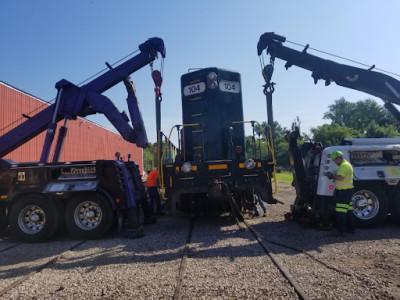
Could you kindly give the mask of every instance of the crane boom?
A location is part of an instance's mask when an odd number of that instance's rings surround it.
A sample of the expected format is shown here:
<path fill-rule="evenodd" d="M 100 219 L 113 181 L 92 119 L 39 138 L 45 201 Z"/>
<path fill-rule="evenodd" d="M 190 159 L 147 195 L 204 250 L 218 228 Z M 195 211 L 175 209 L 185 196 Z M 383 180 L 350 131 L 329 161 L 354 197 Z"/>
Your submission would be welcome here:
<path fill-rule="evenodd" d="M 47 134 L 40 161 L 44 163 L 47 162 L 52 142 L 56 131 L 57 123 L 63 119 L 70 120 L 79 117 L 84 117 L 91 114 L 100 113 L 104 114 L 119 132 L 124 139 L 131 143 L 135 143 L 140 147 L 145 147 L 147 143 L 147 137 L 143 122 L 136 97 L 134 88 L 129 79 L 129 75 L 140 69 L 146 65 L 152 63 L 158 56 L 158 52 L 165 58 L 165 50 L 163 40 L 159 38 L 151 38 L 139 46 L 140 53 L 125 62 L 114 68 L 108 67 L 111 69 L 83 86 L 79 87 L 64 79 L 57 82 L 56 87 L 58 91 L 57 95 L 56 102 L 0 137 L 0 158 L 3 157 L 47 129 Z M 129 119 L 124 113 L 120 113 L 111 101 L 106 97 L 101 94 L 123 80 L 128 92 L 128 103 L 131 120 L 134 125 L 134 129 L 129 123 Z"/>
<path fill-rule="evenodd" d="M 388 75 L 373 71 L 372 68 L 368 69 L 363 69 L 335 62 L 312 55 L 306 52 L 308 47 L 307 45 L 303 51 L 298 51 L 287 47 L 283 45 L 287 38 L 268 31 L 261 36 L 257 45 L 257 51 L 260 56 L 265 49 L 273 61 L 276 57 L 286 61 L 285 68 L 287 69 L 294 65 L 308 70 L 312 72 L 312 76 L 315 84 L 321 79 L 325 81 L 326 86 L 333 82 L 340 86 L 361 91 L 377 97 L 381 99 L 385 102 L 385 106 L 396 118 L 400 123 L 400 113 L 393 104 L 400 105 L 400 81 Z"/>

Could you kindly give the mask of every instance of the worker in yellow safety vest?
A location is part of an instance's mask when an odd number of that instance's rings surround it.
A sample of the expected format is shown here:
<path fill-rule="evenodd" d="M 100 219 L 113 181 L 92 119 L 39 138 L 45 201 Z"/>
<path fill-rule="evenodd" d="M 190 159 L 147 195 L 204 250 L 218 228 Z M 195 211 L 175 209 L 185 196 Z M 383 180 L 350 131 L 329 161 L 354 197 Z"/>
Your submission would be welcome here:
<path fill-rule="evenodd" d="M 336 205 L 335 209 L 336 215 L 336 226 L 338 231 L 335 235 L 344 235 L 347 233 L 355 234 L 355 229 L 352 196 L 354 192 L 353 179 L 353 167 L 348 161 L 343 158 L 343 152 L 336 150 L 331 154 L 331 158 L 339 168 L 336 173 L 327 172 L 327 178 L 335 180 L 336 192 L 335 190 L 336 201 Z"/>

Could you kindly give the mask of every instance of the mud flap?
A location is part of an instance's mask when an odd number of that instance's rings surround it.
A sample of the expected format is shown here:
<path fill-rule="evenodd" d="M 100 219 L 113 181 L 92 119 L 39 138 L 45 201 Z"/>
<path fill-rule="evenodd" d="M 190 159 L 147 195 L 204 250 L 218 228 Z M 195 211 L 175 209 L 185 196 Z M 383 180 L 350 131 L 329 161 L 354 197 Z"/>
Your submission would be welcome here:
<path fill-rule="evenodd" d="M 260 195 L 263 201 L 269 204 L 276 204 L 278 203 L 277 199 L 274 198 L 272 193 L 272 189 L 271 185 L 266 185 L 268 186 L 257 186 L 256 188 Z"/>
<path fill-rule="evenodd" d="M 135 207 L 130 207 L 132 208 L 128 208 L 127 211 L 128 223 L 129 229 L 136 229 L 140 228 L 139 217 L 138 219 L 137 208 Z"/>
<path fill-rule="evenodd" d="M 6 211 L 6 205 L 3 201 L 3 203 L 0 203 L 0 233 L 8 227 L 8 223 Z"/>

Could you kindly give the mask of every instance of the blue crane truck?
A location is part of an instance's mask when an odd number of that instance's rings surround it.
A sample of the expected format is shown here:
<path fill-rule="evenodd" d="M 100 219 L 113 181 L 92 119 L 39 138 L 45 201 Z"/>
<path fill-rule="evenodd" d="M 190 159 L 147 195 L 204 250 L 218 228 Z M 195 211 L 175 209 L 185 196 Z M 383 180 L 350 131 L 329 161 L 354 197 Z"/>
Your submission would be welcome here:
<path fill-rule="evenodd" d="M 105 234 L 116 219 L 121 226 L 123 218 L 127 217 L 132 236 L 141 236 L 142 232 L 136 212 L 139 204 L 146 195 L 141 181 L 139 169 L 134 161 L 110 160 L 81 161 L 71 162 L 59 162 L 60 156 L 67 131 L 67 121 L 97 113 L 103 113 L 126 141 L 133 143 L 142 148 L 147 146 L 147 136 L 139 108 L 134 86 L 130 79 L 129 75 L 154 61 L 160 55 L 165 58 L 165 48 L 162 38 L 152 38 L 138 46 L 140 53 L 114 68 L 106 62 L 109 70 L 86 84 L 79 87 L 64 79 L 57 82 L 56 87 L 58 91 L 55 103 L 51 105 L 0 137 L 0 230 L 8 227 L 13 237 L 24 242 L 40 242 L 51 238 L 64 222 L 71 234 L 79 238 L 90 239 L 98 238 Z M 22 163 L 2 158 L 9 153 L 46 130 L 46 136 L 40 160 L 34 163 Z M 132 126 L 126 112 L 121 113 L 103 93 L 122 81 L 128 92 L 127 102 Z M 57 126 L 59 121 L 64 121 L 60 128 L 52 160 L 48 162 Z"/>

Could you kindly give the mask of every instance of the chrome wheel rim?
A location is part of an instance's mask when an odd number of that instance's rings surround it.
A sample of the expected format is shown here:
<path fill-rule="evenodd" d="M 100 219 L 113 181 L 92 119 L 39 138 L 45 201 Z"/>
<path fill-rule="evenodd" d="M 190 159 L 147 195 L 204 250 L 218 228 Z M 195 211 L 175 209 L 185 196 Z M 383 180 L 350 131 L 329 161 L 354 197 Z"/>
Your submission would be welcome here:
<path fill-rule="evenodd" d="M 353 194 L 352 198 L 353 206 L 353 214 L 360 219 L 365 220 L 369 220 L 374 218 L 378 214 L 379 210 L 379 200 L 377 196 L 372 192 L 368 190 L 360 190 Z"/>
<path fill-rule="evenodd" d="M 30 205 L 23 208 L 20 212 L 18 216 L 18 225 L 21 230 L 25 233 L 31 235 L 39 233 L 44 227 L 46 223 L 46 216 L 44 210 L 40 207 L 36 205 Z"/>
<path fill-rule="evenodd" d="M 74 212 L 74 220 L 76 225 L 81 229 L 87 231 L 95 229 L 99 226 L 102 220 L 102 212 L 101 207 L 97 203 L 90 201 L 84 201 L 77 206 Z"/>

